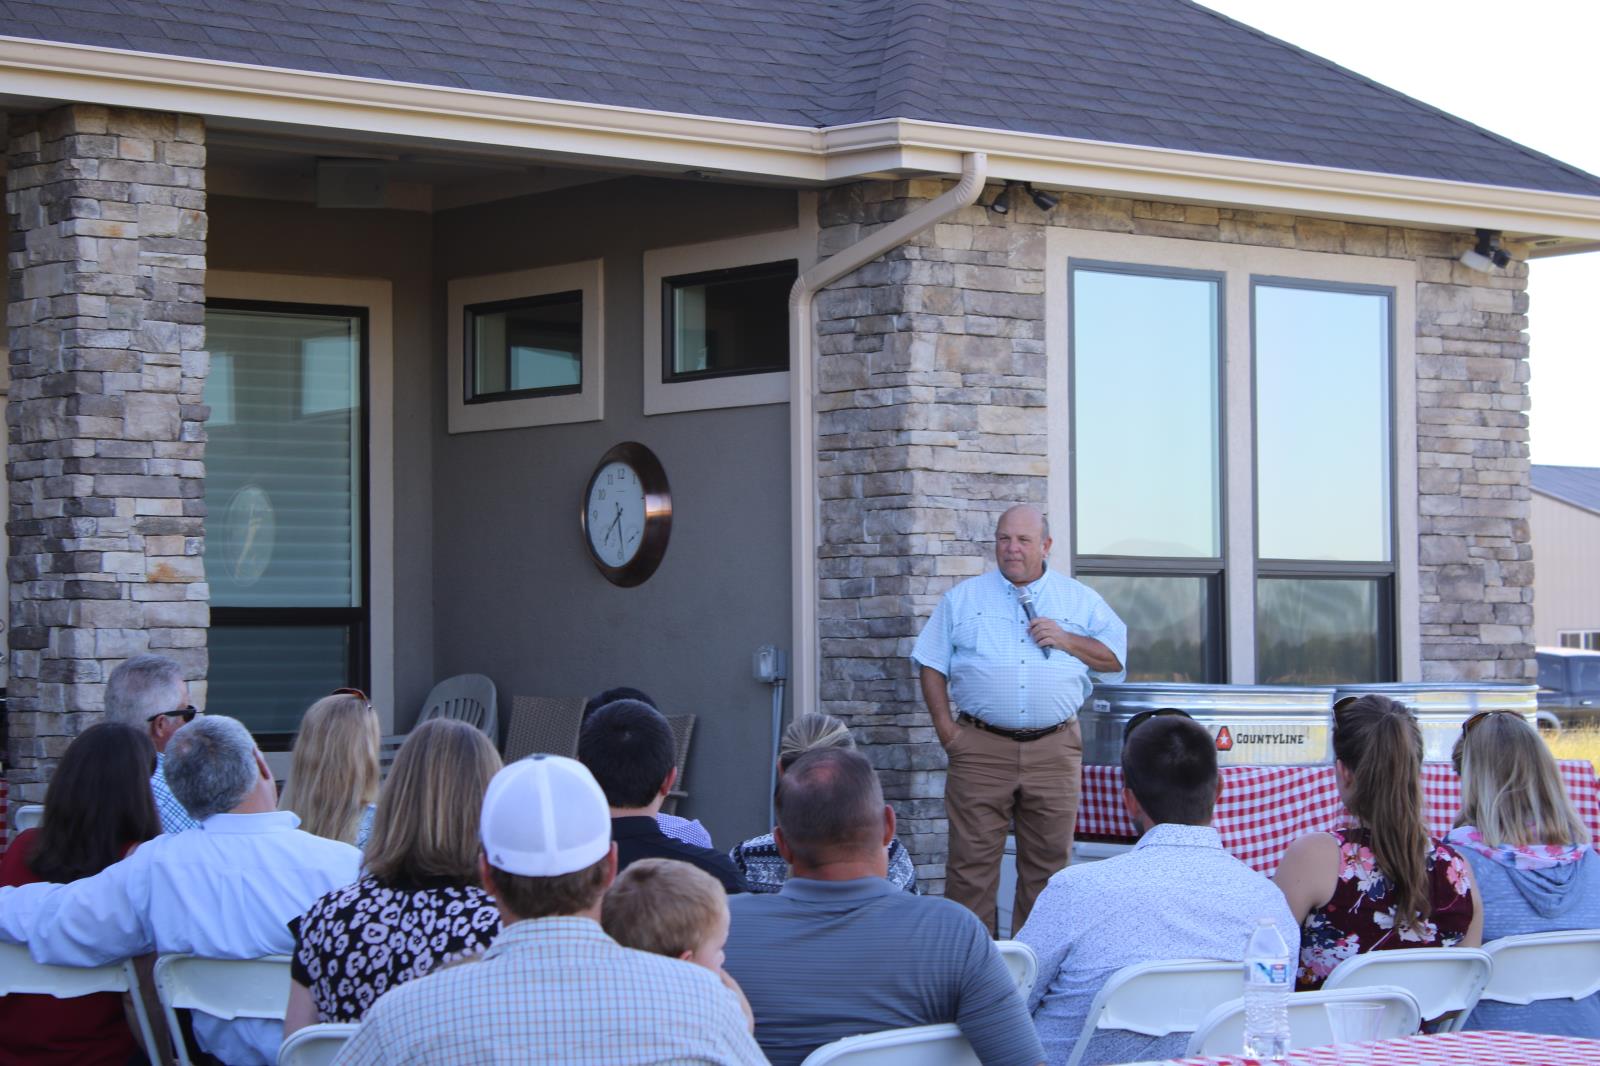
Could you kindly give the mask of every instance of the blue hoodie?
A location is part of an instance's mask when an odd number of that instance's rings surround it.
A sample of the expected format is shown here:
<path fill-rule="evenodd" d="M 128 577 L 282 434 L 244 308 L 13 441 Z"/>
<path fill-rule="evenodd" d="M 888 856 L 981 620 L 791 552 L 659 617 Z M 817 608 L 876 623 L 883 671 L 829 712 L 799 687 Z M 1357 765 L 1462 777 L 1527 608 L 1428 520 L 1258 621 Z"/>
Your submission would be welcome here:
<path fill-rule="evenodd" d="M 1593 848 L 1583 848 L 1576 860 L 1534 869 L 1516 868 L 1467 846 L 1457 849 L 1471 864 L 1484 913 L 1483 938 L 1485 942 L 1511 935 L 1562 930 L 1600 928 L 1600 857 Z M 1465 1028 L 1521 1031 L 1595 1038 L 1600 1036 L 1600 992 L 1581 1001 L 1547 1000 L 1521 1006 L 1482 1000 L 1474 1010 Z"/>

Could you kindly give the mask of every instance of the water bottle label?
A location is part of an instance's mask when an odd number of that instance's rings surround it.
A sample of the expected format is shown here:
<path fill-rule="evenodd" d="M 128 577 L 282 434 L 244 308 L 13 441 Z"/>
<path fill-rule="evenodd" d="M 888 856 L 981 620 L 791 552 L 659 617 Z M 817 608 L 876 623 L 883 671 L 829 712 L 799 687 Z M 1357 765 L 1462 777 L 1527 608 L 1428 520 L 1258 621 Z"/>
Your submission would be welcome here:
<path fill-rule="evenodd" d="M 1252 960 L 1248 966 L 1249 983 L 1257 985 L 1286 986 L 1289 982 L 1289 968 L 1287 963 L 1283 961 Z"/>

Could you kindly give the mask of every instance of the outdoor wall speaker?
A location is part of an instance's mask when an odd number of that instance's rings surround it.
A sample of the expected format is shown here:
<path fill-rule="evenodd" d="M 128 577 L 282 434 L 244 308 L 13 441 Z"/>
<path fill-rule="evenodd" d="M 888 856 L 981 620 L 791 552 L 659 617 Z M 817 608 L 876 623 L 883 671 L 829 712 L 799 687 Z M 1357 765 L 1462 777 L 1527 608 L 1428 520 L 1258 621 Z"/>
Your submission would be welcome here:
<path fill-rule="evenodd" d="M 358 159 L 325 159 L 317 159 L 316 186 L 316 205 L 320 208 L 381 208 L 384 204 L 387 180 L 384 163 L 378 160 Z"/>

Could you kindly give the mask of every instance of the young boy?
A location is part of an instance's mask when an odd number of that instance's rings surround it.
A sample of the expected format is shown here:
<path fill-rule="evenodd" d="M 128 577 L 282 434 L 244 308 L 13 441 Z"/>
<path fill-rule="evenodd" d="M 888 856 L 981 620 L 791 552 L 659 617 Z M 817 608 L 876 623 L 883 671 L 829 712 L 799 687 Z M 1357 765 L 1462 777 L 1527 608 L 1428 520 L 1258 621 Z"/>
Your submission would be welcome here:
<path fill-rule="evenodd" d="M 722 969 L 730 922 L 725 890 L 717 879 L 689 863 L 668 859 L 637 859 L 619 874 L 603 899 L 600 922 L 608 935 L 625 947 L 684 960 L 715 972 L 736 995 L 753 1028 L 753 1014 L 740 988 Z"/>

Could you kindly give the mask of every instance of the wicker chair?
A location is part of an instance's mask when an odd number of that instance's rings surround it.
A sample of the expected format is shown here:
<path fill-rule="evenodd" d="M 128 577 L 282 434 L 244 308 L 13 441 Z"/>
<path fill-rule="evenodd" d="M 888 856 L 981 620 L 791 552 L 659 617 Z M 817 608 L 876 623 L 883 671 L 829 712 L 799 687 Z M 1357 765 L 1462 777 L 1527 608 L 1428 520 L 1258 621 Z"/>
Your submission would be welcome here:
<path fill-rule="evenodd" d="M 576 757 L 579 731 L 586 699 L 582 697 L 515 696 L 513 700 L 503 751 L 507 763 L 536 753 L 548 753 Z"/>

